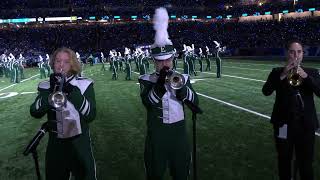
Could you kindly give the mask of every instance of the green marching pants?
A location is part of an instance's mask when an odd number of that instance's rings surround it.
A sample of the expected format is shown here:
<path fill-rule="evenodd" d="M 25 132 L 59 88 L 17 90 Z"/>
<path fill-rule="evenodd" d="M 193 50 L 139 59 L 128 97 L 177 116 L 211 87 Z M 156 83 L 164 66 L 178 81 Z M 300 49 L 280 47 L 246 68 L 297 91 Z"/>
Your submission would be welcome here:
<path fill-rule="evenodd" d="M 90 136 L 89 135 L 89 131 L 87 131 L 78 136 L 65 139 L 59 139 L 55 137 L 56 135 L 50 132 L 49 139 L 46 154 L 46 180 L 69 180 L 70 171 L 76 180 L 96 180 L 96 172 L 95 161 L 92 153 Z"/>
<path fill-rule="evenodd" d="M 218 78 L 222 77 L 221 76 L 221 59 L 222 58 L 218 57 L 216 59 L 217 73 L 216 71 L 217 77 Z"/>
<path fill-rule="evenodd" d="M 162 180 L 168 165 L 170 174 L 174 180 L 187 180 L 189 175 L 190 159 L 191 161 L 190 150 L 188 140 L 186 133 L 185 120 L 172 124 L 165 124 L 160 128 L 153 131 L 148 132 L 146 137 L 145 146 L 145 151 L 144 155 L 146 171 L 147 180 Z"/>

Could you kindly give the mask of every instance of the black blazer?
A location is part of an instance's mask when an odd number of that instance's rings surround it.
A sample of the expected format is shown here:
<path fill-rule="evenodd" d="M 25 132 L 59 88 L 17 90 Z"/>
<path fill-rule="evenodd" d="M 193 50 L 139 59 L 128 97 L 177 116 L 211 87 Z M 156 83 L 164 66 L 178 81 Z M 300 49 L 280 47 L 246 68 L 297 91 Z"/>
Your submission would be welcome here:
<path fill-rule="evenodd" d="M 302 111 L 303 119 L 303 125 L 305 129 L 311 130 L 315 130 L 319 127 L 319 123 L 317 117 L 314 101 L 313 93 L 320 98 L 320 76 L 318 70 L 313 68 L 306 68 L 302 67 L 304 71 L 308 74 L 308 77 L 303 80 L 302 84 L 298 87 L 293 87 L 288 83 L 287 78 L 280 80 L 280 75 L 282 72 L 284 67 L 280 67 L 276 68 L 273 68 L 272 72 L 269 75 L 267 80 L 262 89 L 263 95 L 267 96 L 271 95 L 276 90 L 276 96 L 272 114 L 271 119 L 271 123 L 276 127 L 280 127 L 284 124 L 288 124 L 289 127 L 293 117 L 293 112 L 292 108 L 294 101 L 295 98 L 294 93 L 295 95 L 298 89 L 304 102 L 304 110 Z"/>

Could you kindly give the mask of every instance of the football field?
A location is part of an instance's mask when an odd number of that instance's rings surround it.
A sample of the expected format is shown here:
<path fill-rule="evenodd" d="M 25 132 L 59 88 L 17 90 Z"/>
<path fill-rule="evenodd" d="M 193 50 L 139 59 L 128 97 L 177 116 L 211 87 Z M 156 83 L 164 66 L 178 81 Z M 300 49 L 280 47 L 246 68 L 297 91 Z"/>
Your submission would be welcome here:
<path fill-rule="evenodd" d="M 222 78 L 216 79 L 216 68 L 213 62 L 211 71 L 204 72 L 192 77 L 193 87 L 199 95 L 199 104 L 204 113 L 197 117 L 197 160 L 199 180 L 277 180 L 277 160 L 273 136 L 273 129 L 269 122 L 274 102 L 275 93 L 271 96 L 267 97 L 262 94 L 262 87 L 273 67 L 283 66 L 283 62 L 277 61 L 262 61 L 226 59 L 222 61 Z M 84 71 L 85 76 L 94 80 L 97 106 L 97 117 L 90 125 L 93 150 L 97 169 L 97 178 L 101 180 L 144 180 L 144 164 L 143 157 L 146 126 L 146 111 L 142 104 L 139 94 L 138 74 L 132 72 L 133 80 L 125 81 L 125 73 L 118 72 L 119 80 L 112 80 L 112 71 L 101 71 L 101 63 L 93 66 L 86 65 Z M 32 118 L 29 113 L 29 108 L 36 96 L 37 86 L 40 81 L 38 69 L 25 69 L 26 78 L 23 82 L 16 84 L 11 84 L 7 78 L 0 78 L 0 180 L 32 180 L 36 179 L 34 163 L 31 155 L 23 156 L 22 152 L 46 118 L 38 119 Z M 38 150 L 41 174 L 44 179 L 45 150 L 48 136 L 47 135 L 41 140 Z M 316 179 L 320 179 L 320 139 L 318 135 L 316 140 L 314 170 Z M 192 138 L 192 129 L 191 112 L 187 109 L 187 117 L 190 145 Z M 312 67 L 320 69 L 320 63 L 314 62 L 305 62 L 304 67 Z M 319 98 L 315 96 L 319 119 L 320 117 L 320 103 Z M 179 64 L 178 71 L 182 72 L 182 64 Z M 167 172 L 165 180 L 170 179 Z M 197 62 L 197 71 L 200 69 Z M 134 62 L 132 68 L 135 69 Z"/>

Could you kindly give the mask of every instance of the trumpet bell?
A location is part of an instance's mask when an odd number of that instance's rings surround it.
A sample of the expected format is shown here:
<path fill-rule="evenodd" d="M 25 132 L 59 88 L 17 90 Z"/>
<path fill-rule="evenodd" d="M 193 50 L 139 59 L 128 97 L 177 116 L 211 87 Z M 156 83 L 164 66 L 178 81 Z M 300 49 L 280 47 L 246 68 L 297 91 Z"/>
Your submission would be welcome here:
<path fill-rule="evenodd" d="M 170 83 L 170 87 L 175 90 L 180 89 L 184 86 L 185 82 L 185 79 L 183 75 L 179 73 L 175 72 L 171 72 L 173 73 L 168 77 L 168 82 Z"/>
<path fill-rule="evenodd" d="M 302 82 L 302 77 L 297 73 L 290 73 L 287 78 L 288 78 L 288 81 L 291 86 L 296 86 L 294 87 L 299 86 L 300 86 Z"/>
<path fill-rule="evenodd" d="M 55 92 L 51 94 L 50 93 L 49 100 L 49 104 L 53 107 L 57 109 L 62 108 L 64 105 L 65 107 L 66 102 L 66 98 L 64 94 L 62 92 L 58 91 Z"/>

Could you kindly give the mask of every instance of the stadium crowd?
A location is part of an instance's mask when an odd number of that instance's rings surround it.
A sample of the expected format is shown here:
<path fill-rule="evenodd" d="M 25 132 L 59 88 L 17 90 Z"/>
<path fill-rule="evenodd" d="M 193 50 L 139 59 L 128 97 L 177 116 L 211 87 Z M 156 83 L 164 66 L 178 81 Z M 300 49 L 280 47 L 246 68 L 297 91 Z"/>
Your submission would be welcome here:
<path fill-rule="evenodd" d="M 100 24 L 90 25 L 64 26 L 24 28 L 13 28 L 0 31 L 0 52 L 6 52 L 16 54 L 23 53 L 25 57 L 34 56 L 41 54 L 50 53 L 58 47 L 64 46 L 74 49 L 83 54 L 88 53 L 93 53 L 106 52 L 112 49 L 116 49 L 123 52 L 124 47 L 134 48 L 138 46 L 148 45 L 152 44 L 154 32 L 150 23 L 127 23 L 125 24 L 102 25 Z M 309 19 L 290 19 L 283 21 L 232 22 L 224 21 L 212 23 L 195 21 L 170 23 L 169 33 L 178 51 L 182 50 L 184 44 L 194 44 L 198 47 L 214 47 L 213 41 L 216 40 L 229 49 L 244 48 L 282 48 L 286 41 L 294 36 L 303 37 L 304 44 L 310 46 L 315 46 L 319 45 L 320 39 L 319 35 L 320 31 L 320 18 L 311 18 Z"/>

